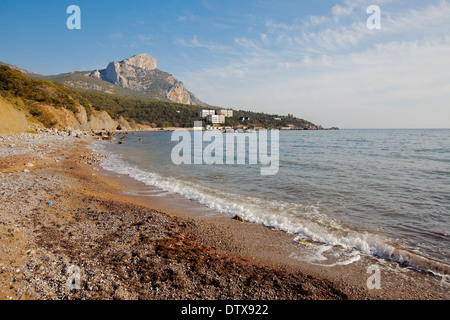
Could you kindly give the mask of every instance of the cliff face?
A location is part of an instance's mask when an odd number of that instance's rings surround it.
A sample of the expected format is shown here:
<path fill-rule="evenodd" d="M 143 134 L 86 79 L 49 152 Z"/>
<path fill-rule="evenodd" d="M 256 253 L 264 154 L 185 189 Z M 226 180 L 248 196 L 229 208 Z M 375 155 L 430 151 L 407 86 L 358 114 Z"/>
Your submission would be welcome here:
<path fill-rule="evenodd" d="M 92 111 L 92 113 L 89 117 L 85 109 L 82 105 L 77 105 L 78 111 L 76 114 L 66 109 L 62 108 L 58 109 L 48 105 L 42 105 L 38 108 L 57 122 L 53 127 L 61 130 L 67 127 L 76 130 L 88 131 L 93 130 L 107 130 L 111 131 L 115 130 L 120 126 L 124 130 L 133 130 L 130 125 L 125 119 L 121 118 L 117 120 L 112 119 L 106 111 Z"/>
<path fill-rule="evenodd" d="M 16 108 L 10 103 L 1 97 L 0 98 L 0 134 L 8 134 L 26 131 L 29 130 L 29 124 L 25 112 Z"/>
<path fill-rule="evenodd" d="M 115 131 L 119 126 L 123 130 L 133 130 L 132 126 L 123 118 L 116 120 L 112 119 L 106 111 L 95 111 L 88 117 L 87 113 L 84 107 L 80 105 L 77 106 L 78 110 L 76 114 L 64 108 L 58 108 L 48 105 L 43 104 L 36 107 L 42 112 L 55 121 L 56 123 L 53 127 L 60 130 L 69 127 L 74 130 L 90 131 L 103 130 Z M 30 130 L 36 127 L 45 127 L 37 121 L 33 121 L 24 110 L 19 109 L 5 99 L 0 97 L 0 129 L 0 134 L 14 134 Z"/>
<path fill-rule="evenodd" d="M 87 75 L 92 78 L 100 79 L 119 86 L 123 88 L 130 89 L 136 91 L 159 95 L 173 102 L 194 105 L 207 106 L 201 101 L 185 88 L 183 83 L 175 78 L 170 74 L 157 69 L 157 60 L 146 54 L 139 54 L 119 62 L 115 61 L 110 63 L 105 70 L 94 70 Z"/>
<path fill-rule="evenodd" d="M 112 62 L 103 70 L 97 70 L 88 75 L 91 77 L 98 78 L 120 86 L 126 88 L 138 91 L 144 91 L 148 89 L 152 82 L 151 72 L 157 68 L 157 61 L 149 55 L 144 54 L 140 54 L 119 62 Z"/>

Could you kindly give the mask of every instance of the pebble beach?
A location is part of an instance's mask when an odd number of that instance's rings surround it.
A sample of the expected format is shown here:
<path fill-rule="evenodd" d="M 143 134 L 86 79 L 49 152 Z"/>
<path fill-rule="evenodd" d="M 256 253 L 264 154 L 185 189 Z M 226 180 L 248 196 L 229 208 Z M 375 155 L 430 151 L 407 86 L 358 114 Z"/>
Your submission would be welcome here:
<path fill-rule="evenodd" d="M 103 158 L 87 147 L 96 138 L 87 134 L 64 134 L 60 132 L 42 132 L 0 137 L 0 299 L 5 300 L 209 300 L 346 300 L 383 299 L 448 299 L 448 291 L 428 283 L 414 284 L 403 291 L 390 289 L 370 293 L 364 284 L 309 268 L 296 267 L 284 261 L 276 262 L 240 236 L 245 231 L 257 238 L 272 230 L 230 219 L 226 222 L 206 221 L 177 212 L 163 210 L 149 200 L 143 201 L 125 194 L 126 185 L 102 172 L 98 164 Z"/>

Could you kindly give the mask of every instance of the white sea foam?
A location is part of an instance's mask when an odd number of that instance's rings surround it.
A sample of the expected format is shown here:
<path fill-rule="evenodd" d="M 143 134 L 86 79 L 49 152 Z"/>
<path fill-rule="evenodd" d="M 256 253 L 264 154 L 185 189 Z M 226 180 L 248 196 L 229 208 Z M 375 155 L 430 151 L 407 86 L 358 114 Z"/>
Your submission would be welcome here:
<path fill-rule="evenodd" d="M 402 249 L 390 244 L 391 240 L 383 238 L 379 235 L 350 229 L 344 226 L 336 220 L 322 213 L 318 206 L 306 206 L 301 204 L 270 200 L 254 197 L 244 196 L 206 187 L 192 182 L 164 176 L 142 170 L 130 165 L 117 154 L 110 153 L 100 145 L 95 145 L 92 147 L 109 156 L 101 163 L 104 169 L 120 174 L 127 175 L 147 185 L 156 187 L 167 192 L 175 193 L 224 214 L 242 216 L 246 221 L 263 225 L 289 233 L 298 235 L 296 240 L 307 239 L 311 243 L 316 243 L 315 251 L 311 256 L 302 258 L 319 265 L 326 266 L 346 265 L 359 260 L 361 254 L 373 255 L 423 270 L 430 271 L 440 275 L 446 275 L 450 274 L 449 266 Z M 333 260 L 328 258 L 329 254 L 334 254 Z"/>

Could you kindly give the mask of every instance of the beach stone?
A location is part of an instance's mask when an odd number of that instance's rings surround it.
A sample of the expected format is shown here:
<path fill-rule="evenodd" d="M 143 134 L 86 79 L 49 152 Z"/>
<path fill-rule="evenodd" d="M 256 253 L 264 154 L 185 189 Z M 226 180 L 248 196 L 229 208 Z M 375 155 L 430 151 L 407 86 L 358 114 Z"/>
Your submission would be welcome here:
<path fill-rule="evenodd" d="M 237 215 L 233 217 L 233 220 L 235 220 L 245 223 L 246 222 L 241 216 Z"/>

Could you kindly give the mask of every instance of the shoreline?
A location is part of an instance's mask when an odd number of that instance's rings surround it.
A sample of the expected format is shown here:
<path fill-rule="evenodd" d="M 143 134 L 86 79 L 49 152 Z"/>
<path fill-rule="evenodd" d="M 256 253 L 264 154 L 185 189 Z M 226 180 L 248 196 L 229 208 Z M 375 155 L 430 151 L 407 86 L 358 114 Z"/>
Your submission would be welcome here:
<path fill-rule="evenodd" d="M 104 171 L 96 164 L 100 159 L 87 147 L 91 140 L 68 137 L 57 137 L 40 134 L 21 141 L 13 136 L 0 140 L 0 182 L 3 188 L 0 221 L 0 299 L 146 299 L 155 300 L 204 299 L 290 300 L 309 299 L 315 300 L 344 299 L 449 299 L 448 291 L 436 285 L 437 280 L 428 275 L 406 268 L 388 273 L 382 272 L 382 290 L 367 290 L 367 265 L 384 263 L 383 270 L 402 268 L 373 257 L 363 258 L 351 265 L 329 268 L 314 266 L 297 259 L 304 251 L 301 245 L 292 241 L 294 236 L 259 225 L 244 223 L 219 215 L 207 215 L 204 207 L 176 195 L 171 198 L 130 194 L 139 191 L 155 190 L 130 178 Z M 67 267 L 77 265 L 81 271 L 81 290 L 66 289 Z"/>
<path fill-rule="evenodd" d="M 305 273 L 316 278 L 325 279 L 344 288 L 358 299 L 381 300 L 449 299 L 450 295 L 444 284 L 440 282 L 439 277 L 381 258 L 362 254 L 360 259 L 348 265 L 322 266 L 307 262 L 302 256 L 311 253 L 302 242 L 294 241 L 296 235 L 249 222 L 242 223 L 227 215 L 219 213 L 202 205 L 176 194 L 160 195 L 163 191 L 135 180 L 131 177 L 100 169 L 100 174 L 111 179 L 123 187 L 127 196 L 141 204 L 178 217 L 192 219 L 195 227 L 189 231 L 193 233 L 206 245 L 218 248 L 231 256 L 237 256 L 253 263 L 295 272 Z M 380 268 L 382 289 L 368 290 L 367 281 L 371 275 L 367 271 L 370 266 L 376 266 Z"/>

